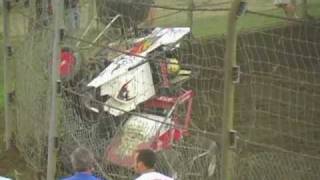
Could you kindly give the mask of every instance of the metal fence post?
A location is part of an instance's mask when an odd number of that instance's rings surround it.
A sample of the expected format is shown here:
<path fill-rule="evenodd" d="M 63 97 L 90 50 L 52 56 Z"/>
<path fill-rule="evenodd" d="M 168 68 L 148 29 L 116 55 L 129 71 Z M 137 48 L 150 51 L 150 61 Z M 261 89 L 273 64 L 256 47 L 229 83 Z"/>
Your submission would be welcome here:
<path fill-rule="evenodd" d="M 58 69 L 59 61 L 61 34 L 60 32 L 62 20 L 63 1 L 59 0 L 53 0 L 54 20 L 54 38 L 52 64 L 52 70 L 50 86 L 51 95 L 50 104 L 50 113 L 49 128 L 48 143 L 47 176 L 46 180 L 55 180 L 56 171 L 57 153 L 58 147 L 57 122 L 57 83 L 59 78 L 58 73 Z"/>
<path fill-rule="evenodd" d="M 309 14 L 308 11 L 308 4 L 307 0 L 302 0 L 302 16 L 303 18 L 307 18 L 311 16 Z"/>
<path fill-rule="evenodd" d="M 234 0 L 231 6 L 228 18 L 228 24 L 226 40 L 226 47 L 224 61 L 224 95 L 223 116 L 222 123 L 223 127 L 222 138 L 222 157 L 221 180 L 234 180 L 235 178 L 233 177 L 234 173 L 233 161 L 232 156 L 233 156 L 233 152 L 231 148 L 232 142 L 232 138 L 234 107 L 234 97 L 235 85 L 233 81 L 233 70 L 236 65 L 236 55 L 237 33 L 236 29 L 237 19 L 237 15 L 239 8 L 241 0 Z"/>
<path fill-rule="evenodd" d="M 9 104 L 9 85 L 10 81 L 9 68 L 9 62 L 8 62 L 11 51 L 10 40 L 10 20 L 9 16 L 10 12 L 10 0 L 3 0 L 3 44 L 4 42 L 3 49 L 4 54 L 3 59 L 3 64 L 4 94 L 4 108 L 5 128 L 5 136 L 6 150 L 9 150 L 11 146 L 11 142 L 13 130 L 12 124 L 13 125 L 12 119 L 10 115 Z"/>
<path fill-rule="evenodd" d="M 192 34 L 193 20 L 193 12 L 194 4 L 194 0 L 188 0 L 188 7 L 189 11 L 187 11 L 187 20 L 188 26 L 190 27 L 190 31 Z"/>

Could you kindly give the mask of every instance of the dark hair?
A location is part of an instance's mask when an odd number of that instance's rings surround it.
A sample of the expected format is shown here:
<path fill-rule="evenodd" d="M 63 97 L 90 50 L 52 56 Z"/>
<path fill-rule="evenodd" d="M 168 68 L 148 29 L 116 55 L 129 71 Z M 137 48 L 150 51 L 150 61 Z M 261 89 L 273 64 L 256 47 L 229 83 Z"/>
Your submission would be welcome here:
<path fill-rule="evenodd" d="M 156 161 L 157 158 L 155 153 L 152 150 L 148 149 L 142 149 L 137 151 L 138 155 L 137 156 L 137 162 L 141 162 L 148 168 L 154 168 Z"/>

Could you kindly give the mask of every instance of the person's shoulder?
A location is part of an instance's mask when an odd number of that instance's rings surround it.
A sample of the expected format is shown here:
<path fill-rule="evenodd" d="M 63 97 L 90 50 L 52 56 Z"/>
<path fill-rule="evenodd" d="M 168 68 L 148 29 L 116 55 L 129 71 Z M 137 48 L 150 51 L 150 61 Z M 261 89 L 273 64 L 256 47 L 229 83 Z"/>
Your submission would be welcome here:
<path fill-rule="evenodd" d="M 91 179 L 94 180 L 109 180 L 107 179 L 102 178 L 98 177 L 95 177 L 95 176 Z"/>
<path fill-rule="evenodd" d="M 79 178 L 76 174 L 74 175 L 66 176 L 60 179 L 61 180 L 79 180 Z"/>
<path fill-rule="evenodd" d="M 162 180 L 174 180 L 173 178 L 169 177 L 157 172 L 151 172 L 143 174 L 142 175 L 135 179 L 136 180 L 146 180 L 155 179 L 159 180 L 157 179 Z"/>
<path fill-rule="evenodd" d="M 86 178 L 88 179 L 85 180 L 105 180 L 107 179 L 98 178 L 100 177 L 94 176 L 93 175 Z"/>
<path fill-rule="evenodd" d="M 146 174 L 141 174 L 140 176 L 135 179 L 136 180 L 147 180 L 151 177 L 149 177 L 149 173 L 144 173 Z"/>
<path fill-rule="evenodd" d="M 172 180 L 174 179 L 170 177 L 165 175 L 158 172 L 155 172 L 155 175 L 156 177 L 161 179 L 162 180 Z"/>
<path fill-rule="evenodd" d="M 63 180 L 104 180 L 106 179 L 102 179 L 95 176 L 82 177 L 74 176 L 70 176 L 68 177 L 60 179 Z"/>
<path fill-rule="evenodd" d="M 68 176 L 70 177 L 66 177 L 59 179 L 62 180 L 74 180 L 74 177 L 72 176 Z"/>
<path fill-rule="evenodd" d="M 134 179 L 135 180 L 147 180 L 147 178 L 143 175 L 140 176 Z"/>

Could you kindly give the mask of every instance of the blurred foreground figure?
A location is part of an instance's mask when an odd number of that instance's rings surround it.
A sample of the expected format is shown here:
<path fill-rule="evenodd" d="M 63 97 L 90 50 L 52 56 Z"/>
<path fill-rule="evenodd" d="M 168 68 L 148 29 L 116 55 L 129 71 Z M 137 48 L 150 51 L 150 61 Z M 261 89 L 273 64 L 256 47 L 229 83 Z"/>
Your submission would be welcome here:
<path fill-rule="evenodd" d="M 64 180 L 100 180 L 100 179 L 92 175 L 92 173 L 94 169 L 94 159 L 93 154 L 86 149 L 81 147 L 79 147 L 73 151 L 70 157 L 71 159 L 72 166 L 75 172 L 73 176 L 67 178 L 61 179 Z"/>
<path fill-rule="evenodd" d="M 169 177 L 157 172 L 155 172 L 154 168 L 156 161 L 156 155 L 152 150 L 148 149 L 142 149 L 138 151 L 137 151 L 135 155 L 135 162 L 134 169 L 136 173 L 140 174 L 140 176 L 134 180 L 173 180 L 173 178 Z"/>

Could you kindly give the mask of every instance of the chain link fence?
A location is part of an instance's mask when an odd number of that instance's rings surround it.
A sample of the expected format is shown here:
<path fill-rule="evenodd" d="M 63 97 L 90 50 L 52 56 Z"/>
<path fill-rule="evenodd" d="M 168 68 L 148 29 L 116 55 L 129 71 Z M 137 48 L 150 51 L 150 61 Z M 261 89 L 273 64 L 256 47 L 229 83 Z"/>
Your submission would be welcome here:
<path fill-rule="evenodd" d="M 71 76 L 61 78 L 62 82 L 58 100 L 58 132 L 59 138 L 58 177 L 72 173 L 69 156 L 77 146 L 84 146 L 93 152 L 96 158 L 96 174 L 109 179 L 133 179 L 134 173 L 130 168 L 114 163 L 108 154 L 112 145 L 127 140 L 122 150 L 133 151 L 135 141 L 142 141 L 149 123 L 156 127 L 181 128 L 168 122 L 168 110 L 150 109 L 143 103 L 139 104 L 135 110 L 116 116 L 106 110 L 106 98 L 100 95 L 100 90 L 86 86 L 111 63 L 113 59 L 132 47 L 132 39 L 149 33 L 148 28 L 160 26 L 168 27 L 191 26 L 192 35 L 185 36 L 173 52 L 159 51 L 148 56 L 151 72 L 157 95 L 163 93 L 162 83 L 161 59 L 175 58 L 173 65 L 179 64 L 179 71 L 184 70 L 189 72 L 187 80 L 171 88 L 169 95 L 177 96 L 184 92 L 192 91 L 191 122 L 182 137 L 171 141 L 169 147 L 157 151 L 159 158 L 157 165 L 158 170 L 177 179 L 199 179 L 203 180 L 220 179 L 221 164 L 223 95 L 225 38 L 221 33 L 226 31 L 226 18 L 231 2 L 221 1 L 197 0 L 188 2 L 176 0 L 136 1 L 86 1 L 82 0 L 80 6 L 80 26 L 74 29 L 67 18 L 62 26 L 66 29 L 61 51 L 61 59 L 64 51 L 75 59 L 74 70 Z M 308 20 L 300 19 L 287 19 L 281 10 L 273 8 L 273 4 L 264 2 L 253 1 L 248 1 L 249 12 L 238 19 L 239 32 L 237 47 L 237 63 L 241 69 L 241 80 L 236 86 L 234 121 L 238 137 L 233 156 L 234 179 L 271 179 L 305 179 L 316 180 L 319 176 L 319 137 L 320 129 L 317 120 L 319 116 L 320 97 L 319 24 L 316 18 Z M 40 176 L 46 173 L 50 106 L 49 78 L 52 63 L 53 25 L 49 2 L 48 9 L 39 14 L 36 3 L 45 1 L 34 1 L 30 0 L 28 6 L 23 2 L 17 3 L 17 10 L 10 12 L 23 17 L 25 21 L 29 22 L 22 36 L 23 40 L 15 48 L 14 55 L 16 80 L 15 81 L 15 111 L 16 115 L 15 132 L 15 143 L 26 160 Z M 190 110 L 187 106 L 173 105 L 173 117 L 185 117 Z M 317 2 L 309 1 L 311 16 L 320 6 Z M 264 21 L 263 28 L 255 26 Z M 128 9 L 134 9 L 130 15 Z"/>

